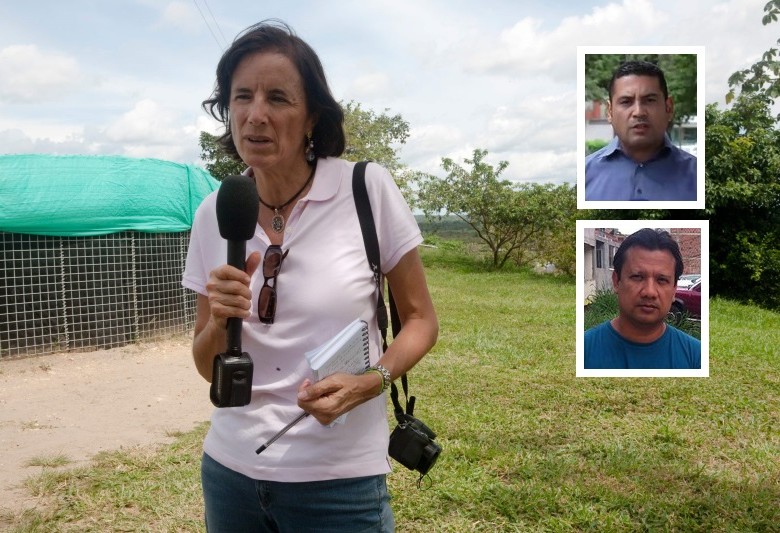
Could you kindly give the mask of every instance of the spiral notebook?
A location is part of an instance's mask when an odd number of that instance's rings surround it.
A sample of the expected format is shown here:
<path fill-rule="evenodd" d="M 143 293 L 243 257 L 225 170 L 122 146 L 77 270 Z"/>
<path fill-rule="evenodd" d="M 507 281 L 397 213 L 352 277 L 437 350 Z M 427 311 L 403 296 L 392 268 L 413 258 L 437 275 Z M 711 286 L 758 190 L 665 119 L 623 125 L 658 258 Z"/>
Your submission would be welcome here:
<path fill-rule="evenodd" d="M 369 341 L 368 326 L 366 322 L 360 319 L 356 319 L 332 338 L 317 348 L 304 354 L 314 374 L 316 380 L 322 379 L 334 373 L 339 372 L 354 374 L 360 374 L 370 367 L 369 352 Z"/>
<path fill-rule="evenodd" d="M 306 358 L 312 370 L 315 380 L 320 380 L 334 373 L 341 372 L 353 374 L 360 374 L 370 367 L 368 326 L 365 321 L 358 319 L 351 323 L 340 332 L 316 349 L 305 353 Z M 329 425 L 344 423 L 348 413 L 344 413 Z"/>

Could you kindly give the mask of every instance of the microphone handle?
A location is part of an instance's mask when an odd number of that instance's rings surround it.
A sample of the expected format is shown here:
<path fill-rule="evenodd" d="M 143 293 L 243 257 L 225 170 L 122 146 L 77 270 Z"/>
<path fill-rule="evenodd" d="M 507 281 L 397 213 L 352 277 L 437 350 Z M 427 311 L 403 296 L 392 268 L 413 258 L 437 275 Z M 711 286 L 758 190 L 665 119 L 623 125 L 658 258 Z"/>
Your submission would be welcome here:
<path fill-rule="evenodd" d="M 230 317 L 227 321 L 227 346 L 226 355 L 240 357 L 242 352 L 241 335 L 243 319 L 236 317 Z M 233 266 L 243 271 L 245 270 L 246 250 L 246 241 L 227 240 L 227 261 L 230 266 Z"/>

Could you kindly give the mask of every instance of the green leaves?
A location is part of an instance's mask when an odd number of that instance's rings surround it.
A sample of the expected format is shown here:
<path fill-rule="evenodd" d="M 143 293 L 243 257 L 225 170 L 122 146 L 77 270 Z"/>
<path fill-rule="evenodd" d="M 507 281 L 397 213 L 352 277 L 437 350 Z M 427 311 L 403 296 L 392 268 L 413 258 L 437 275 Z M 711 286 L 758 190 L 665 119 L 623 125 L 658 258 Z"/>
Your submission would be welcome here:
<path fill-rule="evenodd" d="M 762 24 L 767 25 L 778 20 L 778 16 L 780 15 L 780 0 L 771 0 L 765 5 L 764 10 L 766 13 L 762 19 Z"/>
<path fill-rule="evenodd" d="M 731 109 L 720 111 L 714 104 L 707 107 L 706 147 L 707 155 L 707 213 L 710 219 L 710 273 L 713 293 L 754 303 L 774 309 L 780 308 L 780 133 L 777 119 L 770 115 L 771 100 L 765 93 L 751 94 L 742 93 L 735 100 Z"/>
<path fill-rule="evenodd" d="M 219 137 L 202 131 L 199 137 L 199 144 L 201 151 L 201 158 L 205 163 L 205 167 L 211 175 L 219 181 L 223 180 L 227 176 L 240 174 L 246 167 L 243 162 L 228 154 L 219 142 Z"/>
<path fill-rule="evenodd" d="M 736 72 L 729 78 L 728 83 L 731 88 L 726 96 L 726 104 L 732 103 L 738 91 L 744 94 L 763 94 L 772 99 L 780 97 L 780 52 L 778 48 L 771 48 L 762 55 L 761 59 L 748 68 Z M 771 0 L 764 7 L 765 14 L 762 19 L 762 24 L 767 25 L 777 21 L 780 14 L 780 0 Z M 780 39 L 776 42 L 780 45 Z"/>
<path fill-rule="evenodd" d="M 539 258 L 541 249 L 562 258 L 568 256 L 552 245 L 555 241 L 552 236 L 567 232 L 572 238 L 570 246 L 573 251 L 573 219 L 571 215 L 576 212 L 576 197 L 573 187 L 568 185 L 555 186 L 550 184 L 519 183 L 501 179 L 501 174 L 508 168 L 508 162 L 502 160 L 496 167 L 486 162 L 487 150 L 475 149 L 472 158 L 465 158 L 463 162 L 471 168 L 463 167 L 449 158 L 442 158 L 442 167 L 447 174 L 444 179 L 429 175 L 418 175 L 417 204 L 429 219 L 445 213 L 453 214 L 468 223 L 492 252 L 493 266 L 501 268 L 509 258 L 514 256 L 520 264 L 532 257 Z M 572 227 L 561 228 L 562 223 Z M 549 248 L 545 249 L 542 243 L 548 244 Z"/>
<path fill-rule="evenodd" d="M 377 114 L 372 110 L 363 109 L 359 103 L 351 101 L 342 106 L 345 114 L 344 126 L 347 142 L 344 154 L 345 158 L 352 161 L 371 160 L 386 168 L 391 174 L 396 175 L 405 167 L 399 160 L 396 148 L 405 143 L 409 135 L 409 125 L 400 114 L 389 115 L 389 109 L 385 109 L 381 114 Z"/>

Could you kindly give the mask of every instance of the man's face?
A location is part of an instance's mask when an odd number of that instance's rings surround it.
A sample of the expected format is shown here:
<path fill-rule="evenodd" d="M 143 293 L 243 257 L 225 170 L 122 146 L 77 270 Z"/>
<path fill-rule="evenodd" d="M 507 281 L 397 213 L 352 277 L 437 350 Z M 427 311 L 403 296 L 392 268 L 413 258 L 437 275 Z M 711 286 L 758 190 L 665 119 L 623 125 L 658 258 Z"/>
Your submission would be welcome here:
<path fill-rule="evenodd" d="M 664 98 L 658 77 L 642 75 L 628 75 L 615 80 L 608 108 L 608 117 L 626 155 L 639 162 L 644 162 L 656 154 L 661 148 L 666 129 L 673 116 L 673 104 L 671 98 Z"/>
<path fill-rule="evenodd" d="M 613 288 L 617 294 L 620 318 L 627 321 L 635 328 L 642 330 L 651 330 L 662 324 L 670 309 L 676 291 L 675 268 L 675 260 L 672 254 L 666 250 L 651 251 L 634 245 L 627 250 L 619 279 L 616 271 L 612 274 Z"/>

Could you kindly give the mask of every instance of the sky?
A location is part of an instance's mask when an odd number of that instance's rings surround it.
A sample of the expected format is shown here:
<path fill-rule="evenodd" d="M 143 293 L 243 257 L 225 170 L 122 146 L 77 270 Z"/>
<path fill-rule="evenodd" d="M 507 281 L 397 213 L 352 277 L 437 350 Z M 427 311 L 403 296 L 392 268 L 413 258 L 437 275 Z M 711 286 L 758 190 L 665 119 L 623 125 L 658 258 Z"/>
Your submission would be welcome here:
<path fill-rule="evenodd" d="M 319 54 L 336 100 L 354 101 L 378 113 L 400 114 L 410 125 L 409 139 L 399 150 L 401 161 L 413 169 L 442 175 L 441 158 L 448 157 L 462 163 L 477 148 L 488 150 L 488 163 L 509 162 L 502 178 L 523 182 L 575 183 L 576 173 L 577 46 L 626 45 L 705 46 L 706 54 L 706 102 L 724 104 L 729 74 L 751 65 L 765 50 L 777 45 L 780 23 L 761 26 L 764 0 L 615 1 L 453 0 L 238 1 L 234 0 L 40 0 L 36 2 L 4 2 L 0 10 L 0 153 L 102 154 L 157 158 L 200 165 L 199 131 L 218 132 L 220 126 L 200 106 L 213 90 L 215 67 L 223 51 L 246 26 L 271 17 L 283 20 Z"/>

